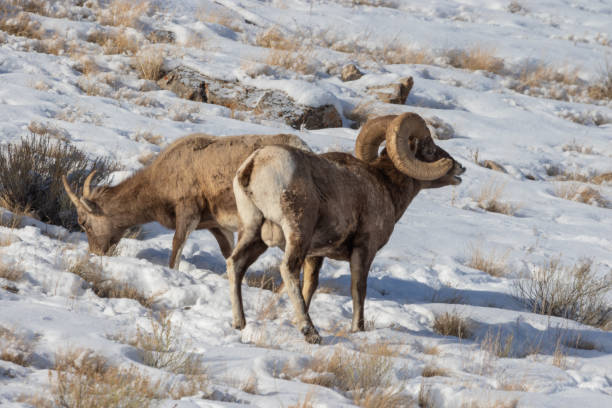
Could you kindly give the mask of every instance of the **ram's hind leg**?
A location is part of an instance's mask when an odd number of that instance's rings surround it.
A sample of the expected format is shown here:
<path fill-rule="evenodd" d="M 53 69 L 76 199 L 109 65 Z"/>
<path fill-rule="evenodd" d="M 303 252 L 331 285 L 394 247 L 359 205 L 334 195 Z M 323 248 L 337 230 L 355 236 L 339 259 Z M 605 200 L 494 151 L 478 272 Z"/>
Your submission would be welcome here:
<path fill-rule="evenodd" d="M 211 228 L 210 231 L 213 235 L 218 243 L 223 256 L 227 259 L 231 254 L 234 248 L 234 237 L 232 231 L 222 228 Z"/>
<path fill-rule="evenodd" d="M 227 260 L 227 272 L 230 283 L 231 299 L 232 303 L 233 327 L 239 329 L 245 328 L 246 322 L 244 314 L 242 295 L 241 292 L 241 284 L 245 273 L 248 267 L 268 248 L 259 236 L 259 230 L 256 235 L 249 233 L 238 234 L 242 236 L 240 236 L 238 243 L 231 255 Z"/>
<path fill-rule="evenodd" d="M 299 278 L 300 270 L 306 258 L 314 231 L 317 210 L 303 205 L 309 201 L 303 199 L 299 194 L 292 194 L 285 192 L 282 197 L 281 204 L 283 215 L 283 219 L 280 224 L 285 238 L 285 251 L 280 270 L 287 294 L 294 308 L 298 329 L 302 332 L 309 343 L 320 343 L 321 339 L 308 314 L 306 303 L 301 291 Z"/>
<path fill-rule="evenodd" d="M 239 216 L 241 221 L 238 236 L 238 241 L 230 256 L 226 259 L 227 272 L 230 283 L 230 293 L 232 305 L 233 323 L 234 328 L 242 329 L 246 324 L 243 307 L 241 291 L 241 285 L 244 274 L 248 267 L 265 251 L 267 247 L 261 238 L 261 228 L 264 220 L 261 212 L 253 203 L 248 196 L 234 178 L 234 190 Z"/>
<path fill-rule="evenodd" d="M 303 267 L 303 283 L 302 294 L 304 298 L 307 312 L 311 302 L 312 297 L 316 290 L 318 286 L 320 268 L 321 268 L 323 261 L 323 257 L 312 257 L 308 256 L 305 260 Z"/>

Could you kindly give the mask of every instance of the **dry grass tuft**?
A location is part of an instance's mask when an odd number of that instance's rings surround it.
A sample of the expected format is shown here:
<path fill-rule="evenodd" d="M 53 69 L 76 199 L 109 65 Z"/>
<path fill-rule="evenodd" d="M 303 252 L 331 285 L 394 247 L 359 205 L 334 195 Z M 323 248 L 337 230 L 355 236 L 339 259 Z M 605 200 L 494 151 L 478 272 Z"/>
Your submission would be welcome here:
<path fill-rule="evenodd" d="M 6 263 L 0 259 L 0 278 L 1 278 L 14 282 L 20 281 L 25 271 L 16 265 L 10 265 Z"/>
<path fill-rule="evenodd" d="M 140 18 L 150 10 L 150 6 L 149 1 L 141 0 L 112 0 L 107 8 L 101 8 L 97 10 L 99 24 L 114 26 L 131 27 L 139 28 L 140 23 Z"/>
<path fill-rule="evenodd" d="M 429 355 L 436 355 L 434 356 L 440 355 L 440 349 L 437 345 L 434 345 L 430 346 L 425 346 L 423 349 L 423 353 Z"/>
<path fill-rule="evenodd" d="M 612 100 L 612 65 L 607 61 L 604 69 L 603 69 L 597 84 L 593 85 L 588 88 L 588 94 L 592 99 L 601 100 Z"/>
<path fill-rule="evenodd" d="M 89 42 L 96 43 L 102 47 L 104 54 L 115 54 L 134 55 L 138 50 L 139 45 L 135 38 L 128 34 L 128 32 L 124 29 L 117 31 L 95 31 L 88 35 L 87 40 Z"/>
<path fill-rule="evenodd" d="M 511 399 L 507 400 L 492 400 L 494 401 L 489 400 L 485 402 L 477 401 L 463 402 L 460 406 L 460 408 L 516 408 L 518 405 L 518 399 Z"/>
<path fill-rule="evenodd" d="M 438 366 L 430 364 L 427 364 L 423 369 L 422 374 L 421 372 L 422 377 L 447 376 L 450 376 L 447 370 Z"/>
<path fill-rule="evenodd" d="M 498 389 L 506 391 L 511 391 L 528 392 L 529 388 L 525 381 L 514 382 L 510 381 L 507 379 L 503 379 L 498 381 Z"/>
<path fill-rule="evenodd" d="M 484 338 L 481 342 L 481 350 L 485 351 L 491 355 L 502 358 L 512 357 L 512 348 L 514 339 L 514 335 L 511 333 L 504 336 L 500 327 L 497 331 L 495 334 L 490 328 L 487 332 Z"/>
<path fill-rule="evenodd" d="M 435 332 L 444 336 L 454 336 L 460 338 L 460 339 L 472 337 L 471 324 L 464 318 L 454 311 L 452 312 L 446 312 L 442 314 L 436 315 L 434 320 L 433 329 Z"/>
<path fill-rule="evenodd" d="M 508 275 L 510 271 L 507 263 L 507 259 L 509 254 L 509 250 L 504 253 L 500 254 L 493 250 L 487 252 L 479 246 L 472 244 L 470 247 L 470 257 L 466 265 L 469 267 L 485 272 L 494 277 L 503 277 Z"/>
<path fill-rule="evenodd" d="M 567 152 L 575 152 L 585 154 L 595 154 L 592 147 L 580 144 L 574 139 L 571 143 L 566 144 L 562 146 L 562 151 Z"/>
<path fill-rule="evenodd" d="M 282 281 L 279 266 L 267 268 L 263 273 L 250 273 L 245 276 L 244 281 L 249 287 L 253 287 L 271 291 L 276 293 L 279 292 L 282 286 Z"/>
<path fill-rule="evenodd" d="M 17 333 L 14 329 L 9 329 L 0 325 L 0 360 L 8 361 L 18 365 L 26 367 L 29 366 L 31 357 L 33 353 L 33 342 L 26 337 Z"/>
<path fill-rule="evenodd" d="M 112 278 L 106 277 L 102 267 L 101 262 L 95 262 L 91 260 L 91 256 L 87 254 L 71 264 L 68 268 L 68 271 L 79 276 L 90 284 L 91 288 L 96 295 L 102 298 L 127 298 L 135 300 L 145 307 L 150 308 L 154 301 L 154 297 L 146 297 L 135 288 L 128 283 L 121 282 Z"/>
<path fill-rule="evenodd" d="M 278 49 L 274 49 L 270 50 L 266 59 L 266 64 L 283 68 L 287 70 L 300 73 L 306 75 L 311 75 L 316 73 L 321 63 L 313 55 L 312 51 L 308 48 L 302 48 L 295 52 Z"/>
<path fill-rule="evenodd" d="M 565 199 L 606 208 L 611 207 L 611 203 L 606 200 L 596 189 L 578 182 L 556 182 L 554 189 L 554 194 L 558 197 Z"/>
<path fill-rule="evenodd" d="M 505 183 L 500 183 L 495 179 L 491 179 L 482 187 L 478 196 L 474 197 L 477 202 L 478 206 L 486 211 L 491 212 L 498 213 L 511 216 L 515 214 L 517 210 L 516 206 L 501 201 L 505 187 Z"/>
<path fill-rule="evenodd" d="M 163 70 L 164 58 L 162 49 L 155 47 L 148 47 L 138 51 L 133 59 L 133 63 L 136 68 L 140 78 L 148 80 L 156 81 L 163 76 Z"/>
<path fill-rule="evenodd" d="M 30 211 L 29 209 L 25 209 L 27 210 L 20 214 L 5 212 L 0 213 L 0 226 L 8 228 L 13 229 L 19 228 L 22 224 L 23 218 L 24 216 L 29 215 Z"/>
<path fill-rule="evenodd" d="M 396 41 L 392 41 L 384 46 L 383 48 L 371 49 L 364 49 L 365 54 L 372 60 L 379 63 L 390 64 L 422 64 L 429 65 L 434 63 L 435 56 L 428 51 L 404 45 Z"/>
<path fill-rule="evenodd" d="M 240 25 L 238 20 L 228 12 L 225 12 L 219 9 L 217 10 L 212 10 L 200 9 L 196 14 L 200 21 L 204 21 L 209 23 L 218 24 L 230 29 L 235 32 L 243 32 L 242 28 Z M 241 18 L 238 16 L 239 20 Z"/>
<path fill-rule="evenodd" d="M 158 146 L 162 144 L 164 139 L 162 135 L 154 133 L 150 131 L 146 130 L 140 130 L 142 131 L 137 131 L 133 137 L 134 140 L 139 141 L 143 140 L 154 145 Z"/>
<path fill-rule="evenodd" d="M 420 408 L 434 408 L 435 406 L 433 395 L 431 388 L 431 385 L 427 384 L 423 381 L 420 386 L 417 398 L 417 406 Z"/>
<path fill-rule="evenodd" d="M 145 332 L 142 328 L 138 328 L 135 338 L 128 341 L 127 343 L 139 349 L 143 363 L 149 366 L 166 370 L 171 372 L 188 376 L 200 376 L 204 382 L 207 378 L 206 373 L 200 358 L 184 351 L 185 345 L 181 343 L 179 336 L 179 328 L 171 322 L 172 313 L 165 311 L 160 311 L 157 315 L 150 314 L 151 332 Z"/>
<path fill-rule="evenodd" d="M 239 387 L 241 391 L 251 394 L 255 395 L 259 394 L 257 389 L 258 385 L 257 378 L 253 375 L 252 375 L 247 378 L 247 380 L 242 383 L 241 383 Z"/>
<path fill-rule="evenodd" d="M 278 318 L 280 314 L 281 294 L 280 292 L 268 297 L 259 297 L 257 306 L 256 307 L 256 316 L 258 321 L 263 320 L 274 320 Z"/>
<path fill-rule="evenodd" d="M 258 46 L 277 50 L 292 51 L 297 51 L 301 46 L 300 41 L 294 36 L 283 33 L 278 26 L 273 26 L 261 32 L 256 37 L 255 42 Z"/>
<path fill-rule="evenodd" d="M 527 65 L 520 69 L 518 75 L 518 85 L 514 85 L 514 89 L 524 93 L 531 88 L 540 88 L 553 83 L 565 85 L 575 85 L 579 82 L 578 73 L 578 69 L 573 69 L 566 66 L 561 67 L 549 65 L 542 63 L 533 64 Z"/>
<path fill-rule="evenodd" d="M 44 31 L 38 21 L 32 19 L 28 13 L 20 12 L 15 7 L 0 5 L 0 30 L 12 35 L 24 37 L 33 39 L 40 40 L 44 37 Z"/>
<path fill-rule="evenodd" d="M 392 356 L 396 355 L 386 343 L 364 345 L 359 352 L 352 352 L 340 346 L 335 346 L 332 356 L 320 354 L 314 356 L 308 367 L 308 373 L 301 376 L 302 381 L 308 383 L 336 389 L 352 397 L 355 404 L 362 407 L 402 407 L 410 405 L 412 399 L 402 393 L 400 389 L 392 384 L 391 375 L 393 367 Z"/>
<path fill-rule="evenodd" d="M 558 336 L 552 358 L 552 363 L 553 365 L 562 369 L 567 369 L 567 352 L 563 349 L 565 348 L 562 341 L 562 336 Z"/>
<path fill-rule="evenodd" d="M 313 408 L 312 402 L 313 398 L 314 392 L 313 390 L 309 390 L 306 395 L 305 395 L 303 400 L 299 401 L 295 404 L 287 406 L 289 407 L 287 408 Z"/>
<path fill-rule="evenodd" d="M 134 366 L 127 368 L 122 368 L 110 365 L 104 357 L 95 353 L 91 350 L 74 349 L 56 354 L 54 370 L 49 373 L 50 380 L 52 387 L 51 392 L 56 405 L 62 407 L 75 407 L 104 408 L 112 406 L 135 407 L 149 406 L 157 399 L 164 395 L 161 381 L 152 381 Z"/>
<path fill-rule="evenodd" d="M 449 65 L 458 68 L 472 70 L 482 70 L 491 72 L 497 74 L 501 74 L 504 69 L 504 65 L 503 60 L 495 56 L 495 50 L 479 46 L 475 46 L 466 50 L 455 49 L 446 51 L 445 56 L 448 60 Z"/>
<path fill-rule="evenodd" d="M 612 309 L 606 301 L 606 296 L 612 288 L 612 275 L 610 271 L 604 276 L 598 275 L 592 267 L 592 260 L 584 259 L 570 267 L 563 267 L 559 258 L 555 258 L 546 263 L 537 267 L 532 275 L 516 281 L 514 285 L 514 297 L 535 313 L 562 317 L 574 320 L 584 324 L 599 327 L 605 327 L 612 324 Z"/>
<path fill-rule="evenodd" d="M 28 130 L 34 135 L 41 137 L 49 137 L 57 140 L 66 143 L 70 141 L 70 136 L 69 132 L 62 128 L 56 126 L 49 123 L 45 123 L 36 121 L 31 121 L 28 126 Z"/>

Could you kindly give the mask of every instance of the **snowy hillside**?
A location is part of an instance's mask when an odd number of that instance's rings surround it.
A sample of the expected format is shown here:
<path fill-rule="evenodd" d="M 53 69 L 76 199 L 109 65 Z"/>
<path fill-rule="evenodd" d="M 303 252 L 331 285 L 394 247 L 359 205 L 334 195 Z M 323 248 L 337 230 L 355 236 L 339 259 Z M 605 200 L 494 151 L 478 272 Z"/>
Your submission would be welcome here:
<path fill-rule="evenodd" d="M 87 235 L 37 221 L 7 201 L 0 181 L 0 292 L 0 406 L 327 407 L 612 407 L 612 3 L 598 0 L 549 1 L 389 0 L 85 0 L 0 0 L 0 150 L 31 136 L 69 143 L 94 158 L 105 157 L 122 167 L 111 176 L 117 183 L 147 163 L 170 142 L 194 132 L 216 135 L 294 133 L 316 152 L 353 151 L 359 126 L 370 116 L 415 112 L 426 119 L 437 143 L 467 168 L 460 186 L 421 191 L 398 222 L 388 244 L 377 254 L 368 278 L 365 332 L 351 333 L 350 273 L 348 263 L 325 260 L 309 314 L 323 338 L 322 345 L 308 345 L 292 323 L 293 311 L 286 294 L 278 290 L 280 250 L 268 250 L 248 271 L 243 293 L 247 325 L 241 332 L 233 328 L 225 261 L 213 236 L 206 230 L 194 231 L 186 243 L 178 271 L 167 268 L 174 233 L 153 222 L 122 240 L 109 256 L 89 256 Z M 189 72 L 207 83 L 207 94 L 189 101 L 164 82 L 172 72 Z M 351 63 L 362 73 L 357 79 L 342 81 L 342 71 Z M 302 119 L 323 111 L 322 125 Z"/>

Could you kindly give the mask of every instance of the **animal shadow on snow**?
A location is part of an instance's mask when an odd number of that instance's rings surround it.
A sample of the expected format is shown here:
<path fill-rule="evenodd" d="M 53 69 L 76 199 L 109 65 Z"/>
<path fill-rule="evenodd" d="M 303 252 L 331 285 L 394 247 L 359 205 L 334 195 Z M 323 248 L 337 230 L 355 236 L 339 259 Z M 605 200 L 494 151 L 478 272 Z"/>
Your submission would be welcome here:
<path fill-rule="evenodd" d="M 189 263 L 200 269 L 206 269 L 218 274 L 222 274 L 225 273 L 226 264 L 225 260 L 221 254 L 216 252 L 198 251 L 197 253 L 190 256 L 183 255 L 181 260 Z M 171 253 L 170 249 L 149 248 L 139 251 L 135 256 L 140 259 L 145 259 L 152 263 L 163 266 L 168 266 L 169 258 Z"/>

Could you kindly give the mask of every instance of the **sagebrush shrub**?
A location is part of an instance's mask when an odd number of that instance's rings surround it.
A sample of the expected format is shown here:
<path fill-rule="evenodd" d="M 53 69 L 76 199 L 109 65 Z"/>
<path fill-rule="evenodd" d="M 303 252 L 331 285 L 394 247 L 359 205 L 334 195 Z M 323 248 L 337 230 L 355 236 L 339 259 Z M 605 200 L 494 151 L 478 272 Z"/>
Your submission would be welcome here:
<path fill-rule="evenodd" d="M 97 184 L 106 179 L 109 174 L 119 168 L 117 163 L 107 158 L 89 158 L 84 152 L 69 144 L 51 140 L 47 137 L 31 135 L 23 138 L 20 143 L 0 147 L 0 205 L 16 213 L 26 213 L 44 222 L 65 227 L 70 230 L 79 230 L 76 210 L 64 190 L 61 178 L 65 174 L 73 190 L 80 195 L 85 178 L 93 170 L 97 171 L 91 184 Z"/>
<path fill-rule="evenodd" d="M 588 259 L 582 260 L 571 267 L 564 267 L 561 263 L 559 258 L 554 258 L 545 264 L 538 266 L 532 274 L 525 279 L 518 280 L 514 286 L 514 296 L 529 309 L 535 313 L 562 317 L 580 322 L 587 325 L 606 327 L 612 322 L 612 308 L 605 297 L 612 288 L 612 273 L 600 277 L 592 267 L 592 261 Z"/>

